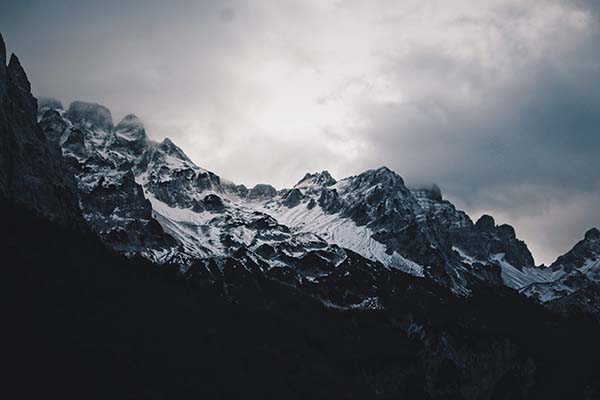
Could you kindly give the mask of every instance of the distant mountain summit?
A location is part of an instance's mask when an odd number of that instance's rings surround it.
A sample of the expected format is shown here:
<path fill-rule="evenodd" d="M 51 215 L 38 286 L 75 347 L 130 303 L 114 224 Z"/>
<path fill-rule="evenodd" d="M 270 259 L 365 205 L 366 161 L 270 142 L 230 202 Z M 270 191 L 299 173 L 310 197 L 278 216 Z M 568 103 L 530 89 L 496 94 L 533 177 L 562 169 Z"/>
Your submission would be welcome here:
<path fill-rule="evenodd" d="M 252 260 L 260 274 L 280 274 L 285 270 L 290 282 L 299 287 L 305 282 L 319 283 L 329 277 L 351 252 L 388 270 L 397 270 L 417 276 L 427 277 L 461 295 L 467 295 L 478 282 L 521 289 L 531 285 L 555 281 L 583 258 L 567 254 L 560 260 L 568 266 L 545 268 L 536 267 L 526 244 L 517 238 L 514 228 L 508 225 L 496 225 L 493 216 L 485 215 L 475 222 L 444 198 L 438 185 L 409 188 L 398 174 L 386 167 L 369 170 L 355 176 L 337 180 L 327 171 L 306 174 L 293 188 L 279 190 L 266 183 L 250 188 L 236 184 L 198 166 L 170 138 L 156 143 L 148 139 L 144 126 L 137 116 L 130 114 L 114 126 L 109 108 L 95 103 L 75 101 L 65 111 L 57 100 L 45 100 L 39 107 L 40 122 L 48 139 L 60 144 L 64 157 L 77 179 L 84 216 L 90 225 L 108 244 L 129 255 L 138 254 L 158 263 L 177 263 L 184 271 L 199 260 L 235 258 L 243 253 L 246 260 Z"/>
<path fill-rule="evenodd" d="M 381 167 L 339 180 L 326 171 L 305 174 L 293 188 L 279 190 L 266 183 L 249 188 L 236 184 L 198 166 L 170 138 L 156 143 L 148 138 L 142 120 L 130 113 L 115 125 L 109 108 L 93 102 L 75 101 L 65 110 L 60 101 L 48 97 L 39 102 L 31 95 L 29 82 L 17 58 L 12 56 L 7 66 L 5 48 L 0 44 L 0 111 L 3 117 L 0 186 L 0 193 L 5 198 L 28 206 L 40 214 L 66 223 L 85 222 L 107 245 L 128 256 L 141 256 L 155 263 L 177 265 L 183 273 L 192 267 L 195 274 L 223 275 L 225 265 L 231 260 L 254 276 L 285 280 L 287 284 L 341 307 L 357 307 L 362 304 L 385 306 L 381 299 L 386 293 L 357 285 L 342 298 L 330 289 L 339 269 L 349 258 L 362 259 L 361 271 L 370 264 L 377 281 L 399 272 L 430 279 L 461 296 L 468 296 L 474 287 L 481 284 L 511 287 L 546 304 L 584 303 L 596 289 L 600 241 L 600 232 L 594 228 L 586 233 L 585 238 L 548 268 L 536 266 L 526 244 L 518 239 L 513 226 L 496 224 L 493 216 L 485 215 L 475 222 L 444 198 L 438 185 L 408 188 L 402 177 L 387 167 Z M 374 281 L 369 285 L 382 286 Z"/>

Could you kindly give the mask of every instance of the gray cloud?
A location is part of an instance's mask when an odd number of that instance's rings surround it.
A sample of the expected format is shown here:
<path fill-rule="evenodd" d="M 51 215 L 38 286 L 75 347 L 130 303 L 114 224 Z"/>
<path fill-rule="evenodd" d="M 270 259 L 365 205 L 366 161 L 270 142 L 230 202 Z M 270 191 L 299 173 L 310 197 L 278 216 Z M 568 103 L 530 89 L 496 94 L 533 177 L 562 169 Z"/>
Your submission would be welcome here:
<path fill-rule="evenodd" d="M 597 155 L 600 148 L 600 53 L 600 6 L 591 1 L 529 0 L 497 0 L 438 2 L 380 0 L 369 2 L 351 0 L 205 1 L 118 1 L 94 2 L 63 0 L 54 2 L 11 0 L 0 3 L 0 25 L 10 49 L 18 53 L 28 71 L 36 94 L 54 96 L 68 102 L 75 99 L 94 100 L 111 107 L 116 119 L 132 111 L 140 116 L 156 140 L 169 135 L 200 165 L 246 185 L 265 181 L 289 187 L 307 171 L 327 169 L 339 177 L 384 164 L 398 171 L 410 183 L 437 182 L 451 199 L 476 216 L 487 211 L 516 226 L 518 234 L 528 242 L 538 260 L 548 262 L 580 238 L 588 227 L 600 224 L 600 162 Z"/>

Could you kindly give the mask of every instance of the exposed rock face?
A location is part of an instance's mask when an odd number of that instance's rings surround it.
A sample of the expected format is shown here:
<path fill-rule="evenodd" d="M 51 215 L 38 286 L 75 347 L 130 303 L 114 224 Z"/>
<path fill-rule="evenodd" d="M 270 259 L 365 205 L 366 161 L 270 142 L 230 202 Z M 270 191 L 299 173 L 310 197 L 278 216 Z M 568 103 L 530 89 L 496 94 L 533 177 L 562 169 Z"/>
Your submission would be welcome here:
<path fill-rule="evenodd" d="M 249 189 L 247 196 L 250 199 L 266 199 L 274 197 L 277 195 L 277 190 L 273 186 L 266 184 L 256 184 L 253 188 Z"/>
<path fill-rule="evenodd" d="M 138 158 L 143 152 L 147 145 L 148 139 L 143 125 L 137 116 L 129 113 L 114 129 L 114 133 L 108 139 L 112 142 L 108 144 L 114 148 L 119 148 L 123 151 L 134 155 Z"/>
<path fill-rule="evenodd" d="M 454 232 L 455 245 L 468 254 L 480 260 L 488 260 L 490 256 L 503 255 L 504 260 L 519 269 L 535 267 L 533 258 L 525 243 L 517 239 L 513 226 L 505 225 L 496 226 L 494 219 L 488 215 L 483 215 L 475 224 L 472 229 L 465 229 Z"/>
<path fill-rule="evenodd" d="M 38 109 L 40 114 L 43 114 L 45 111 L 50 110 L 63 110 L 63 107 L 62 102 L 54 98 L 50 97 L 38 97 Z"/>
<path fill-rule="evenodd" d="M 319 173 L 307 173 L 295 186 L 296 188 L 325 187 L 335 185 L 336 181 L 331 175 L 328 171 L 323 171 Z"/>
<path fill-rule="evenodd" d="M 142 187 L 136 183 L 132 172 L 128 171 L 116 179 L 108 181 L 102 179 L 88 192 L 81 192 L 81 202 L 85 218 L 99 235 L 116 250 L 127 255 L 148 254 L 152 260 L 161 260 L 168 255 L 171 248 L 176 246 L 175 240 L 165 234 L 158 222 L 152 216 L 152 208 L 150 203 L 144 196 Z"/>
<path fill-rule="evenodd" d="M 58 145 L 47 139 L 37 122 L 37 102 L 31 93 L 30 83 L 17 57 L 13 54 L 7 67 L 6 64 L 6 48 L 0 36 L 0 196 L 10 201 L 29 207 L 36 213 L 66 224 L 76 223 L 81 219 L 77 199 L 75 182 L 67 172 Z"/>
<path fill-rule="evenodd" d="M 490 232 L 480 232 L 465 213 L 456 210 L 452 204 L 442 199 L 441 190 L 436 185 L 426 188 L 410 189 L 405 186 L 403 179 L 388 168 L 382 167 L 358 175 L 337 181 L 326 172 L 318 174 L 308 174 L 296 184 L 292 190 L 284 191 L 281 197 L 267 203 L 267 208 L 276 218 L 283 217 L 290 213 L 297 215 L 292 224 L 303 230 L 316 229 L 315 233 L 326 235 L 337 244 L 357 250 L 363 255 L 414 273 L 428 275 L 444 285 L 452 287 L 459 292 L 468 287 L 473 281 L 482 280 L 496 284 L 504 284 L 501 276 L 502 266 L 494 257 L 492 246 L 486 245 L 491 239 L 484 235 L 497 233 L 493 220 Z M 464 236 L 480 242 L 481 252 L 487 251 L 480 261 L 473 257 L 467 258 L 453 250 Z M 352 221 L 354 227 L 343 228 L 354 230 L 353 238 L 336 225 L 335 220 Z M 510 236 L 510 229 L 501 226 L 499 235 Z M 293 209 L 287 212 L 277 204 Z"/>
<path fill-rule="evenodd" d="M 66 117 L 75 124 L 81 124 L 93 129 L 99 129 L 109 132 L 113 127 L 112 115 L 110 110 L 103 106 L 96 103 L 76 101 L 69 106 L 69 108 L 65 114 Z"/>
<path fill-rule="evenodd" d="M 57 145 L 60 145 L 63 139 L 63 135 L 64 135 L 68 126 L 67 124 L 60 115 L 55 109 L 50 109 L 46 107 L 40 109 L 43 114 L 39 122 L 39 123 L 45 134 L 48 140 L 52 142 Z"/>
<path fill-rule="evenodd" d="M 128 114 L 119 122 L 115 128 L 116 133 L 118 133 L 124 136 L 133 140 L 146 139 L 144 127 L 141 121 L 136 115 L 132 114 Z"/>
<path fill-rule="evenodd" d="M 595 227 L 586 232 L 584 238 L 565 254 L 561 256 L 549 267 L 557 278 L 550 282 L 540 282 L 531 284 L 521 291 L 525 294 L 534 298 L 552 308 L 566 313 L 575 310 L 581 311 L 592 314 L 600 318 L 600 270 L 600 231 Z"/>
<path fill-rule="evenodd" d="M 470 265 L 479 270 L 488 265 L 494 265 L 501 268 L 501 281 L 505 284 L 514 288 L 520 288 L 536 281 L 544 281 L 551 278 L 549 270 L 535 267 L 533 258 L 525 243 L 517 239 L 514 228 L 508 225 L 496 226 L 495 220 L 490 215 L 483 215 L 475 224 L 466 213 L 458 210 L 449 202 L 441 199 L 441 191 L 431 190 L 417 189 L 412 191 L 420 206 L 435 225 L 441 228 L 451 245 L 453 250 L 457 252 L 462 262 Z M 486 274 L 494 270 L 489 268 L 484 270 Z"/>
<path fill-rule="evenodd" d="M 178 243 L 168 235 L 153 217 L 151 204 L 145 197 L 143 189 L 135 180 L 132 169 L 148 146 L 145 131 L 138 118 L 129 114 L 114 129 L 108 108 L 92 103 L 74 102 L 64 114 L 60 109 L 46 106 L 39 108 L 42 138 L 55 148 L 57 156 L 66 161 L 62 167 L 65 174 L 76 177 L 77 185 L 71 177 L 73 193 L 80 198 L 81 209 L 86 222 L 106 243 L 116 250 L 128 256 L 142 255 L 155 262 L 166 262 L 174 257 Z"/>
<path fill-rule="evenodd" d="M 567 253 L 557 258 L 558 259 L 549 267 L 555 270 L 562 269 L 566 272 L 570 272 L 576 269 L 581 269 L 587 267 L 596 260 L 600 258 L 600 231 L 596 228 L 592 228 L 585 233 L 584 239 L 579 242 Z"/>
<path fill-rule="evenodd" d="M 222 192 L 220 179 L 217 175 L 198 167 L 186 156 L 184 152 L 169 139 L 158 144 L 154 143 L 147 143 L 140 160 L 135 166 L 136 172 L 141 175 L 141 179 L 146 190 L 158 200 L 172 207 L 187 208 L 197 206 L 203 197 L 198 194 L 205 191 Z"/>
<path fill-rule="evenodd" d="M 300 190 L 296 188 L 290 190 L 285 194 L 283 198 L 283 202 L 287 207 L 292 208 L 296 206 L 300 203 L 303 198 L 303 196 Z"/>
<path fill-rule="evenodd" d="M 596 243 L 600 241 L 600 230 L 597 228 L 592 228 L 586 232 L 585 235 L 584 240 L 588 241 L 590 243 Z"/>

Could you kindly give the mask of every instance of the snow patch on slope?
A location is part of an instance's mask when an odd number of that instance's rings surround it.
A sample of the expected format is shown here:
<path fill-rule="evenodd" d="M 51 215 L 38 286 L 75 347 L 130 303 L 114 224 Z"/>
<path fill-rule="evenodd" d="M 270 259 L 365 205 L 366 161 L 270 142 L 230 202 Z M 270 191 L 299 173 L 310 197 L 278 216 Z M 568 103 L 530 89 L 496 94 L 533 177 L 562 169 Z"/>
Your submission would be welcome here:
<path fill-rule="evenodd" d="M 549 268 L 540 268 L 534 267 L 518 269 L 504 259 L 505 253 L 499 253 L 491 256 L 490 261 L 500 266 L 503 280 L 507 286 L 517 289 L 520 289 L 533 283 L 538 282 L 550 282 L 558 279 L 565 273 L 561 271 L 553 271 Z"/>
<path fill-rule="evenodd" d="M 476 263 L 484 264 L 491 263 L 497 265 L 501 268 L 501 275 L 502 279 L 507 286 L 516 289 L 521 289 L 534 283 L 540 283 L 553 282 L 561 277 L 565 273 L 561 270 L 555 271 L 549 268 L 539 267 L 525 267 L 521 269 L 517 268 L 505 260 L 505 253 L 499 253 L 491 255 L 489 260 L 481 260 L 469 255 L 459 248 L 454 245 L 453 250 L 457 252 L 461 258 L 462 262 L 469 265 Z"/>
<path fill-rule="evenodd" d="M 329 214 L 323 211 L 319 205 L 309 209 L 304 203 L 293 208 L 289 208 L 275 203 L 269 203 L 263 206 L 258 206 L 262 212 L 270 215 L 280 223 L 298 231 L 317 234 L 328 242 L 353 251 L 369 259 L 378 261 L 389 267 L 402 270 L 413 275 L 424 277 L 424 272 L 422 266 L 401 256 L 396 251 L 389 255 L 385 245 L 372 238 L 373 232 L 365 226 L 359 226 L 350 219 L 341 217 L 337 214 Z"/>
<path fill-rule="evenodd" d="M 220 230 L 216 227 L 210 225 L 210 221 L 219 215 L 207 211 L 199 212 L 195 212 L 190 209 L 174 208 L 157 199 L 150 193 L 145 191 L 146 198 L 152 203 L 153 215 L 165 230 L 177 239 L 188 253 L 194 256 L 202 258 L 207 257 L 225 255 L 225 250 L 221 244 L 220 235 Z"/>

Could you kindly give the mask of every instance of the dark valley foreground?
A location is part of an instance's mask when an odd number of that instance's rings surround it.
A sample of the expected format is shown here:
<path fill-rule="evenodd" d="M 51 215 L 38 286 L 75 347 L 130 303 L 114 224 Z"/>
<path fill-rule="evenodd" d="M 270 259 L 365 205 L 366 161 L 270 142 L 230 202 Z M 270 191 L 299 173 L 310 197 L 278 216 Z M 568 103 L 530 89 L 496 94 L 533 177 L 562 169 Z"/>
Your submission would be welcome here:
<path fill-rule="evenodd" d="M 7 63 L 5 47 L 0 37 L 0 194 L 2 222 L 0 284 L 2 311 L 2 398 L 178 398 L 501 399 L 598 398 L 600 394 L 600 287 L 600 231 L 591 228 L 574 248 L 550 266 L 536 266 L 526 244 L 518 239 L 514 229 L 485 216 L 475 222 L 444 199 L 439 187 L 409 188 L 398 174 L 384 167 L 337 181 L 327 172 L 307 174 L 293 188 L 278 190 L 267 184 L 246 189 L 195 165 L 173 141 L 149 141 L 141 121 L 131 114 L 115 125 L 109 110 L 98 104 L 76 101 L 66 108 L 54 99 L 34 99 L 25 72 L 14 54 Z"/>

